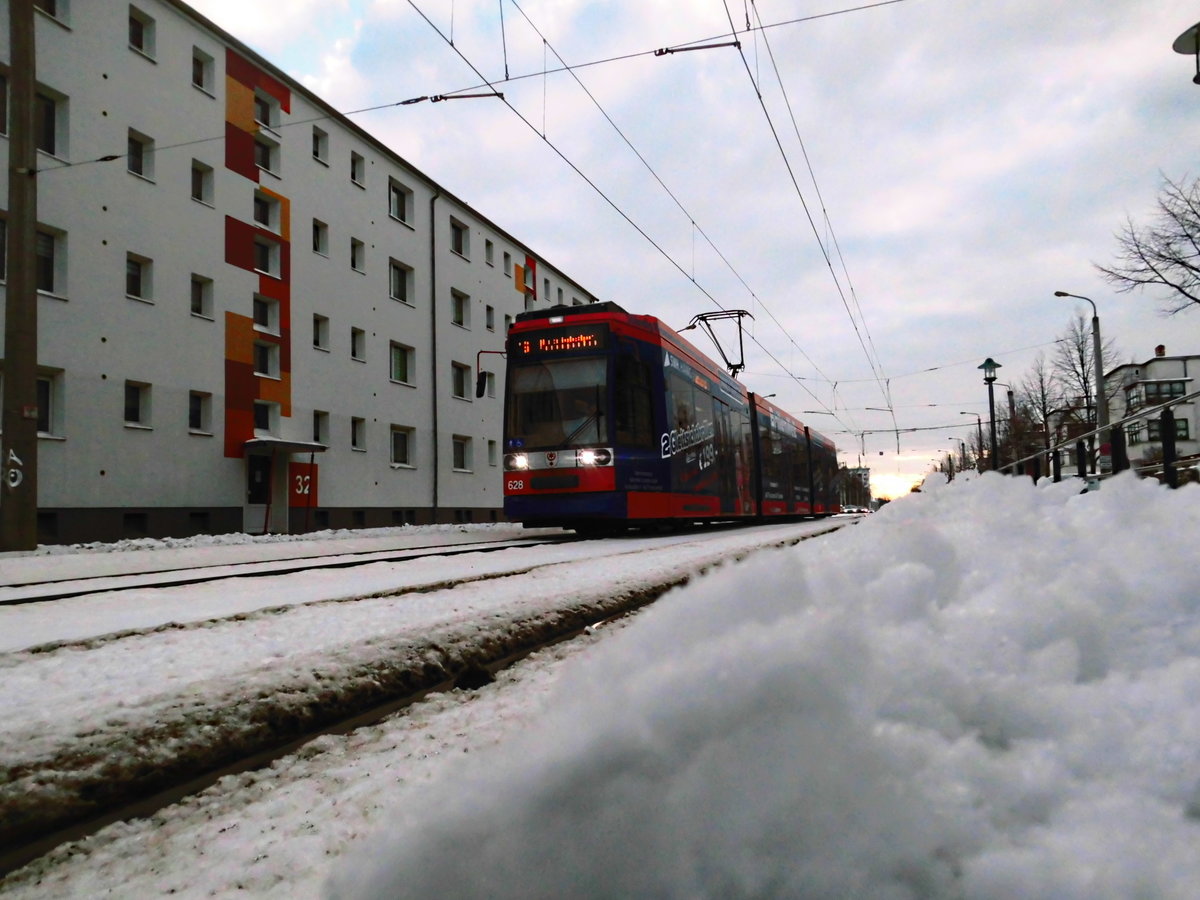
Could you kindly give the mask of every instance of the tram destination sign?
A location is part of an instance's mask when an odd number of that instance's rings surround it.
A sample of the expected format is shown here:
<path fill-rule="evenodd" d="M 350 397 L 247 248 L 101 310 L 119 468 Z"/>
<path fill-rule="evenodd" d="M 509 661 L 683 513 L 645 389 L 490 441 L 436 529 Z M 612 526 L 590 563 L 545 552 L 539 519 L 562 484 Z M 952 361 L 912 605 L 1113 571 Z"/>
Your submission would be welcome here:
<path fill-rule="evenodd" d="M 607 346 L 608 328 L 604 323 L 546 330 L 518 335 L 513 338 L 511 352 L 518 357 L 554 355 L 565 354 L 588 350 L 604 350 Z"/>

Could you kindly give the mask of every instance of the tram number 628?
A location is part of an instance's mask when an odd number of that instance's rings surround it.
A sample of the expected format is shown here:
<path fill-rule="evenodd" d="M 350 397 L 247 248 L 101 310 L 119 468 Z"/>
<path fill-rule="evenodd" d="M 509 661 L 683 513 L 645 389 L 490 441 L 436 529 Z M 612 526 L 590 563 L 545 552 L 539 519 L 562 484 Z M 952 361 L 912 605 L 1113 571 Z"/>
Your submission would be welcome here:
<path fill-rule="evenodd" d="M 512 491 L 520 491 L 525 489 L 525 483 L 523 479 L 511 479 L 506 482 L 506 489 Z"/>

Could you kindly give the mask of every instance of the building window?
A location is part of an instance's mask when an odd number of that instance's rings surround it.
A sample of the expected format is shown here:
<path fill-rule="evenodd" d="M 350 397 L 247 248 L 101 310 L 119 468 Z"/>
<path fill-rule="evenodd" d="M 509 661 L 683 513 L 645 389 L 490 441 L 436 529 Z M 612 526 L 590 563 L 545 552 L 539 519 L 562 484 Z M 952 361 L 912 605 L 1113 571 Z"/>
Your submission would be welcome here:
<path fill-rule="evenodd" d="M 543 278 L 543 291 L 542 296 L 546 302 L 550 302 L 550 284 L 548 278 Z"/>
<path fill-rule="evenodd" d="M 197 201 L 212 205 L 213 201 L 213 168 L 197 160 L 193 159 L 191 165 L 191 198 Z"/>
<path fill-rule="evenodd" d="M 412 269 L 396 260 L 389 260 L 389 294 L 391 298 L 406 303 L 411 303 L 412 283 Z"/>
<path fill-rule="evenodd" d="M 61 235 L 39 230 L 35 236 L 35 278 L 37 291 L 61 295 L 63 291 L 61 272 L 65 267 L 64 254 L 62 250 L 63 239 Z"/>
<path fill-rule="evenodd" d="M 124 424 L 137 426 L 148 427 L 150 423 L 150 385 L 126 380 L 124 388 Z"/>
<path fill-rule="evenodd" d="M 413 359 L 414 349 L 394 342 L 390 346 L 390 381 L 408 384 L 413 384 Z"/>
<path fill-rule="evenodd" d="M 255 401 L 253 411 L 254 427 L 256 436 L 270 436 L 275 433 L 278 416 L 278 408 L 277 404 L 264 401 Z"/>
<path fill-rule="evenodd" d="M 451 291 L 452 322 L 460 327 L 469 328 L 469 323 L 470 299 L 468 295 L 453 289 Z"/>
<path fill-rule="evenodd" d="M 192 273 L 190 283 L 190 310 L 193 315 L 212 319 L 212 297 L 213 283 L 211 279 Z"/>
<path fill-rule="evenodd" d="M 130 48 L 135 50 L 150 58 L 155 58 L 155 20 L 140 9 L 130 5 L 128 17 L 128 35 Z"/>
<path fill-rule="evenodd" d="M 507 276 L 511 275 L 512 258 L 510 253 L 504 251 L 503 256 L 503 274 Z"/>
<path fill-rule="evenodd" d="M 279 344 L 260 341 L 253 344 L 253 362 L 255 374 L 275 378 L 279 377 Z"/>
<path fill-rule="evenodd" d="M 556 301 L 558 305 L 563 305 L 563 299 L 564 301 L 563 293 L 563 289 L 560 287 L 556 289 Z"/>
<path fill-rule="evenodd" d="M 451 248 L 454 253 L 464 257 L 469 257 L 469 233 L 467 227 L 452 218 L 450 225 Z"/>
<path fill-rule="evenodd" d="M 280 232 L 281 214 L 281 204 L 277 198 L 260 190 L 255 192 L 253 200 L 253 218 L 256 223 L 275 232 Z"/>
<path fill-rule="evenodd" d="M 487 265 L 494 266 L 494 243 L 489 239 L 485 241 L 485 261 Z"/>
<path fill-rule="evenodd" d="M 279 144 L 263 136 L 261 132 L 254 138 L 254 158 L 256 166 L 260 169 L 272 174 L 279 174 Z"/>
<path fill-rule="evenodd" d="M 361 361 L 365 360 L 366 334 L 364 330 L 359 328 L 351 328 L 351 355 L 353 359 Z"/>
<path fill-rule="evenodd" d="M 351 238 L 350 245 L 350 259 L 352 269 L 358 272 L 364 272 L 365 266 L 365 245 L 363 241 L 357 239 Z"/>
<path fill-rule="evenodd" d="M 254 264 L 256 270 L 275 277 L 279 276 L 279 246 L 273 242 L 262 238 L 256 238 L 254 242 Z"/>
<path fill-rule="evenodd" d="M 65 155 L 66 148 L 61 146 L 63 141 L 59 139 L 65 135 L 65 103 L 43 92 L 38 92 L 35 97 L 35 141 L 37 149 L 52 156 L 58 156 L 60 151 Z"/>
<path fill-rule="evenodd" d="M 490 398 L 495 398 L 496 394 L 496 387 L 495 374 L 489 371 L 484 373 L 485 377 L 485 395 Z"/>
<path fill-rule="evenodd" d="M 253 99 L 254 121 L 261 126 L 273 130 L 278 128 L 280 124 L 280 104 L 274 97 L 260 91 L 256 91 Z"/>
<path fill-rule="evenodd" d="M 315 348 L 329 350 L 329 319 L 323 315 L 314 314 L 313 319 L 313 330 L 312 341 Z"/>
<path fill-rule="evenodd" d="M 413 429 L 394 425 L 391 428 L 391 461 L 393 465 L 410 467 L 413 465 L 412 444 Z"/>
<path fill-rule="evenodd" d="M 1157 405 L 1177 397 L 1182 397 L 1185 392 L 1185 385 L 1183 381 L 1161 381 L 1159 382 L 1147 382 L 1143 384 L 1146 401 L 1148 405 Z"/>
<path fill-rule="evenodd" d="M 359 417 L 351 417 L 351 445 L 352 449 L 362 451 L 366 449 L 366 422 L 365 418 Z"/>
<path fill-rule="evenodd" d="M 312 130 L 312 155 L 314 159 L 327 165 L 328 155 L 328 134 L 318 127 L 314 126 Z"/>
<path fill-rule="evenodd" d="M 193 86 L 211 95 L 213 94 L 214 80 L 214 58 L 194 45 L 192 53 L 192 68 L 191 81 Z"/>
<path fill-rule="evenodd" d="M 468 388 L 470 381 L 470 367 L 457 363 L 452 363 L 452 394 L 455 398 L 464 399 L 469 399 Z"/>
<path fill-rule="evenodd" d="M 1152 442 L 1160 442 L 1162 439 L 1162 420 L 1156 417 L 1147 420 L 1148 432 L 1148 440 Z M 1190 436 L 1188 419 L 1180 417 L 1174 418 L 1175 434 L 1177 440 L 1188 440 Z"/>
<path fill-rule="evenodd" d="M 328 445 L 329 431 L 329 413 L 325 411 L 314 410 L 312 420 L 312 440 L 317 443 Z"/>
<path fill-rule="evenodd" d="M 144 300 L 149 300 L 153 298 L 152 282 L 152 261 L 147 258 L 131 253 L 127 253 L 126 272 L 126 293 L 128 297 Z"/>
<path fill-rule="evenodd" d="M 39 376 L 36 380 L 37 430 L 39 434 L 51 435 L 56 433 L 55 426 L 57 409 L 56 404 L 56 386 L 57 378 L 49 376 Z"/>
<path fill-rule="evenodd" d="M 327 257 L 329 248 L 328 243 L 328 225 L 317 219 L 312 219 L 312 247 L 313 251 Z"/>
<path fill-rule="evenodd" d="M 153 180 L 154 170 L 154 140 L 130 128 L 128 132 L 127 145 L 127 168 L 129 172 L 149 180 Z"/>
<path fill-rule="evenodd" d="M 496 440 L 489 440 L 487 445 L 488 449 L 488 465 L 495 468 L 498 464 L 498 446 Z"/>
<path fill-rule="evenodd" d="M 188 427 L 191 432 L 207 434 L 211 432 L 211 394 L 205 392 L 189 391 Z"/>
<path fill-rule="evenodd" d="M 69 5 L 69 0 L 34 0 L 33 5 L 36 9 L 61 22 L 66 23 L 68 19 Z"/>
<path fill-rule="evenodd" d="M 490 305 L 485 305 L 485 322 L 487 330 L 491 331 L 495 331 L 495 312 L 494 307 Z"/>
<path fill-rule="evenodd" d="M 412 208 L 412 191 L 402 184 L 393 179 L 389 179 L 389 215 L 395 219 L 407 223 L 409 222 Z"/>
<path fill-rule="evenodd" d="M 254 326 L 256 330 L 279 335 L 280 326 L 279 321 L 279 302 L 275 299 L 255 294 L 252 302 Z"/>
<path fill-rule="evenodd" d="M 469 437 L 454 435 L 452 438 L 452 460 L 453 469 L 457 471 L 470 471 L 472 462 L 471 457 L 471 440 Z"/>
<path fill-rule="evenodd" d="M 350 174 L 352 182 L 360 186 L 364 186 L 365 182 L 365 161 L 364 157 L 356 152 L 351 152 L 351 157 Z"/>

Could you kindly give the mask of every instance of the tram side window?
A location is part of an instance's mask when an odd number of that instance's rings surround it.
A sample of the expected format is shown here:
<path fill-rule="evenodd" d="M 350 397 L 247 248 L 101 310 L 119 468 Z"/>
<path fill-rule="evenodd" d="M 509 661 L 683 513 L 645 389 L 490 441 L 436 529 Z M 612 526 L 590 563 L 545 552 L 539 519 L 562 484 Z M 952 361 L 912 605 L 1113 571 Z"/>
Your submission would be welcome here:
<path fill-rule="evenodd" d="M 807 438 L 801 433 L 794 449 L 792 465 L 792 480 L 794 495 L 794 499 L 800 502 L 810 502 L 809 491 L 809 451 Z"/>
<path fill-rule="evenodd" d="M 617 443 L 632 447 L 654 447 L 655 441 L 649 366 L 642 361 L 628 356 L 616 356 L 616 371 L 615 422 Z"/>

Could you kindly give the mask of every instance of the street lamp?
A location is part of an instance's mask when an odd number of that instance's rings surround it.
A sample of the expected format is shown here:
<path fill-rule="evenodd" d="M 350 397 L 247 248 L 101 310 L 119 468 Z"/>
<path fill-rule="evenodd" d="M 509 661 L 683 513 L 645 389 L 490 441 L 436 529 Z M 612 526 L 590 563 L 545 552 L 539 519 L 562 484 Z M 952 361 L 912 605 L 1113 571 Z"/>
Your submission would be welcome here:
<path fill-rule="evenodd" d="M 972 416 L 976 417 L 977 421 L 978 439 L 979 456 L 982 457 L 983 449 L 983 437 L 981 416 L 977 413 L 973 412 L 960 411 L 960 414 Z"/>
<path fill-rule="evenodd" d="M 958 442 L 960 446 L 960 461 L 961 459 L 960 469 L 965 471 L 966 467 L 966 443 L 962 438 L 952 437 L 949 440 Z"/>
<path fill-rule="evenodd" d="M 1054 291 L 1055 296 L 1086 300 L 1093 308 L 1092 324 L 1093 352 L 1094 358 L 1093 363 L 1096 381 L 1097 426 L 1101 433 L 1100 445 L 1109 444 L 1110 436 L 1108 432 L 1109 414 L 1105 389 L 1100 328 L 1098 313 L 1095 303 L 1090 298 L 1061 291 Z M 1101 458 L 1106 455 L 1102 445 Z M 1104 466 L 1098 465 L 1097 470 L 1101 470 Z"/>
<path fill-rule="evenodd" d="M 1001 365 L 989 357 L 977 368 L 984 370 L 984 381 L 988 389 L 989 414 L 990 422 L 990 440 L 991 466 L 992 470 L 997 470 L 998 458 L 997 441 L 995 424 L 994 395 L 993 387 L 996 380 L 996 371 Z"/>

